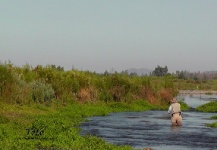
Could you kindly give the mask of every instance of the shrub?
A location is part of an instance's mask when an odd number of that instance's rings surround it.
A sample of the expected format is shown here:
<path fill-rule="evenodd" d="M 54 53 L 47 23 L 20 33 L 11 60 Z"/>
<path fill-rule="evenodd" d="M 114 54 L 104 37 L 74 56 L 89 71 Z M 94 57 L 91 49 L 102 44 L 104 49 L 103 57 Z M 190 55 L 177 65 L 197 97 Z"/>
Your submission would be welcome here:
<path fill-rule="evenodd" d="M 29 104 L 32 100 L 32 90 L 30 86 L 29 87 L 29 83 L 25 82 L 25 81 L 18 78 L 16 78 L 16 85 L 14 85 L 14 88 L 12 93 L 11 93 L 13 100 L 14 103 L 19 104 Z"/>
<path fill-rule="evenodd" d="M 36 102 L 43 103 L 47 101 L 50 101 L 54 96 L 54 91 L 51 85 L 47 84 L 45 84 L 42 80 L 38 80 L 36 81 L 35 81 L 31 83 L 30 82 L 30 86 L 32 90 L 32 99 Z"/>
<path fill-rule="evenodd" d="M 13 88 L 14 78 L 12 70 L 9 66 L 0 64 L 0 97 L 4 97 L 2 98 L 6 101 L 10 101 L 11 99 L 11 92 Z"/>

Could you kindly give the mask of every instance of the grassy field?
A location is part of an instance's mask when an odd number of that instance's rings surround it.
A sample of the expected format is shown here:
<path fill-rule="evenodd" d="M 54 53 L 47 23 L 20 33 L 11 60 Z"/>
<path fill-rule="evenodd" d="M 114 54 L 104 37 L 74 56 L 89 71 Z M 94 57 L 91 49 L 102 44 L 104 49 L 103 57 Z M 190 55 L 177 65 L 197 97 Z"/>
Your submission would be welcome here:
<path fill-rule="evenodd" d="M 106 149 L 115 150 L 128 150 L 133 149 L 129 146 L 117 146 L 107 143 L 103 140 L 99 138 L 91 136 L 85 136 L 83 137 L 79 135 L 79 126 L 82 121 L 85 121 L 85 118 L 92 116 L 100 115 L 100 116 L 109 114 L 110 112 L 131 111 L 143 111 L 151 109 L 157 109 L 161 110 L 167 108 L 167 106 L 154 106 L 143 100 L 139 100 L 131 103 L 112 103 L 112 102 L 108 104 L 104 103 L 91 103 L 87 104 L 73 103 L 67 106 L 63 107 L 56 104 L 54 105 L 46 106 L 38 104 L 34 104 L 30 106 L 26 105 L 21 106 L 19 105 L 11 105 L 3 103 L 0 103 L 0 149 L 18 149 L 16 150 L 25 149 L 59 149 L 88 150 Z"/>
<path fill-rule="evenodd" d="M 0 103 L 0 149 L 4 150 L 13 149 L 21 150 L 23 149 L 27 150 L 38 149 L 56 149 L 91 150 L 103 149 L 110 150 L 130 150 L 133 148 L 129 146 L 117 146 L 107 143 L 102 139 L 92 136 L 87 135 L 83 137 L 79 135 L 80 130 L 79 127 L 80 123 L 86 120 L 87 117 L 94 116 L 100 116 L 107 115 L 112 112 L 134 111 L 159 110 L 167 110 L 168 105 L 163 105 L 159 106 L 151 104 L 144 100 L 139 100 L 128 103 L 121 102 L 117 102 L 103 103 L 105 102 L 87 103 L 83 104 L 79 103 L 72 103 L 69 105 L 63 107 L 63 106 L 56 104 L 51 104 L 47 106 L 41 104 L 21 105 L 11 105 L 4 103 Z M 188 106 L 182 102 L 181 104 L 182 110 L 187 110 Z M 214 127 L 217 125 L 212 123 L 210 126 Z"/>

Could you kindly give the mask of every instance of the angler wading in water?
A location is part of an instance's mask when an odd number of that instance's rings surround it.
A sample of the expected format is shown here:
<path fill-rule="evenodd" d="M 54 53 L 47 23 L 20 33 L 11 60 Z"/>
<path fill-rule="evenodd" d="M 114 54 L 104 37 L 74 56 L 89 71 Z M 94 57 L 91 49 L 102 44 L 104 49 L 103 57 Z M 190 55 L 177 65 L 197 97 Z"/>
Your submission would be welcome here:
<path fill-rule="evenodd" d="M 171 104 L 168 110 L 168 112 L 171 116 L 171 120 L 172 126 L 181 126 L 182 124 L 181 108 L 180 104 L 177 102 L 176 98 L 174 98 L 170 101 L 171 103 Z"/>

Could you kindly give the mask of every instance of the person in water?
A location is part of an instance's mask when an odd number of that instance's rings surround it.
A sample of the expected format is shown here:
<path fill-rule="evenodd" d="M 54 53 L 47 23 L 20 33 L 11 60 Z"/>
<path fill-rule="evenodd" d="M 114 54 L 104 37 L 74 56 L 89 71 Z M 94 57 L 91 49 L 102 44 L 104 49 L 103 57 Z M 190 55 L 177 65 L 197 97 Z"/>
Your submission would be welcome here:
<path fill-rule="evenodd" d="M 168 112 L 171 116 L 171 120 L 172 126 L 181 126 L 182 124 L 181 108 L 181 107 L 179 103 L 178 103 L 176 98 L 174 98 L 170 101 L 171 105 L 169 107 Z"/>

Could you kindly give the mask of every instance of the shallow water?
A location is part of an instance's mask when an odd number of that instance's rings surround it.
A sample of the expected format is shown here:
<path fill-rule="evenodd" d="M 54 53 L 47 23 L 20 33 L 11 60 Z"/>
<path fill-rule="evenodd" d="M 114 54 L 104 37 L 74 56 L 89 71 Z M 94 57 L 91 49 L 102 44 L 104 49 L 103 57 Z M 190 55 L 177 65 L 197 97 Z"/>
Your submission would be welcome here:
<path fill-rule="evenodd" d="M 202 149 L 204 150 L 217 149 L 217 129 L 213 128 L 206 127 L 205 124 L 210 123 L 215 121 L 208 119 L 212 116 L 217 115 L 212 113 L 188 112 L 183 112 L 183 126 L 179 127 L 170 127 L 170 117 L 166 111 L 146 111 L 144 112 L 133 112 L 111 113 L 110 115 L 101 117 L 93 117 L 89 118 L 87 122 L 84 122 L 81 126 L 82 131 L 81 134 L 83 135 L 88 134 L 97 136 L 102 138 L 108 142 L 118 145 L 129 145 L 136 149 L 143 149 L 149 147 L 159 150 L 168 150 L 172 149 L 179 150 L 191 150 Z"/>
<path fill-rule="evenodd" d="M 179 94 L 177 97 L 177 99 L 183 101 L 190 106 L 194 108 L 198 107 L 199 106 L 207 103 L 213 101 L 217 101 L 217 95 L 215 94 L 210 95 L 202 94 Z"/>

